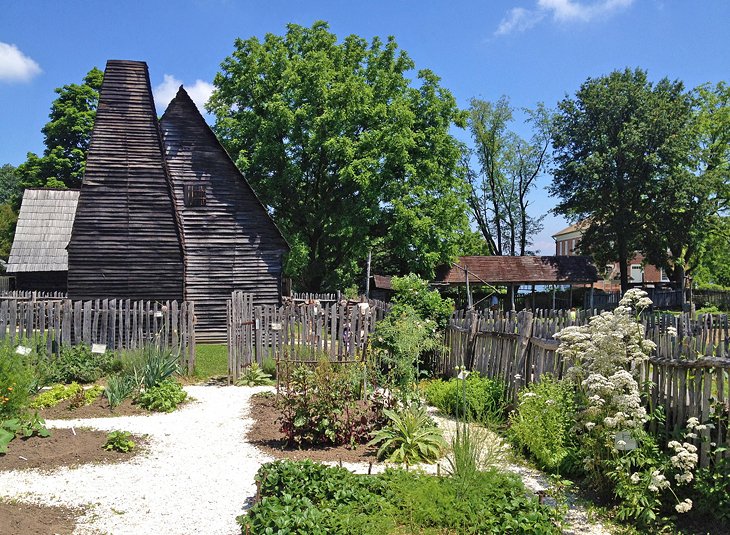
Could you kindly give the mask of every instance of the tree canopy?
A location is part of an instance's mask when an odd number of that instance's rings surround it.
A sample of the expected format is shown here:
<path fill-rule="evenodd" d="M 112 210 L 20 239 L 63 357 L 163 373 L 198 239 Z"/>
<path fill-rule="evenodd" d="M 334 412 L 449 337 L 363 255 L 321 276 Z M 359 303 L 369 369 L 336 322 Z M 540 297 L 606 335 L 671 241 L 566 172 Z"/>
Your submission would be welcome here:
<path fill-rule="evenodd" d="M 103 78 L 103 71 L 93 67 L 84 78 L 82 84 L 69 84 L 54 90 L 58 96 L 52 103 L 48 122 L 42 129 L 45 147 L 42 157 L 32 153 L 28 153 L 26 162 L 20 165 L 17 170 L 23 187 L 46 187 L 79 188 L 82 181 L 88 147 L 94 123 L 99 94 Z"/>
<path fill-rule="evenodd" d="M 466 208 L 466 188 L 460 163 L 461 146 L 449 133 L 450 126 L 464 127 L 466 118 L 450 92 L 441 86 L 438 76 L 428 70 L 417 71 L 417 86 L 406 76 L 415 64 L 390 36 L 386 41 L 374 37 L 371 42 L 352 34 L 339 42 L 326 23 L 317 21 L 310 29 L 290 23 L 284 36 L 268 34 L 264 38 L 236 39 L 234 52 L 223 61 L 208 108 L 215 116 L 215 131 L 281 227 L 292 248 L 286 271 L 302 289 L 311 290 L 345 287 L 360 278 L 368 250 L 373 249 L 374 270 L 393 274 L 414 272 L 430 278 L 436 265 L 452 260 L 463 243 L 471 241 Z"/>
<path fill-rule="evenodd" d="M 691 141 L 688 133 L 692 120 L 692 103 L 681 82 L 664 79 L 655 84 L 649 81 L 645 71 L 627 69 L 585 81 L 573 98 L 567 97 L 560 102 L 552 138 L 556 165 L 551 193 L 560 199 L 554 211 L 574 221 L 583 220 L 586 225 L 580 244 L 582 251 L 593 255 L 599 264 L 618 261 L 620 266 L 622 291 L 628 288 L 628 262 L 636 252 L 647 250 L 647 239 L 655 225 L 657 201 L 665 193 L 664 189 L 671 180 L 680 180 L 677 170 L 686 167 Z"/>

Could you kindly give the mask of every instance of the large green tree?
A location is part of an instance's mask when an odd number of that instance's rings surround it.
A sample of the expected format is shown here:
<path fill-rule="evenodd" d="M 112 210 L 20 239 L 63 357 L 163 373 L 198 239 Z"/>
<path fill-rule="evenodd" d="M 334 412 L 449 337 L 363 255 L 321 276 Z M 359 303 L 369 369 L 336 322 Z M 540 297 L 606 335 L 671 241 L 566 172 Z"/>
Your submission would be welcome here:
<path fill-rule="evenodd" d="M 693 112 L 692 121 L 688 128 L 676 134 L 687 136 L 689 141 L 688 156 L 684 165 L 677 166 L 666 178 L 662 184 L 661 194 L 656 197 L 655 208 L 650 222 L 654 228 L 646 234 L 648 259 L 653 263 L 665 267 L 682 288 L 686 274 L 693 275 L 703 262 L 717 266 L 715 259 L 728 255 L 712 249 L 726 247 L 729 240 L 727 214 L 730 201 L 730 89 L 725 82 L 714 85 L 706 84 L 695 89 L 692 93 Z M 712 279 L 712 274 L 705 268 L 703 277 Z"/>
<path fill-rule="evenodd" d="M 373 249 L 374 269 L 395 274 L 414 272 L 430 278 L 436 265 L 452 260 L 469 233 L 465 200 L 466 188 L 460 163 L 460 146 L 449 133 L 450 126 L 465 126 L 465 115 L 458 110 L 452 94 L 441 86 L 438 77 L 428 70 L 417 71 L 417 85 L 407 77 L 415 64 L 393 39 L 368 41 L 352 34 L 339 42 L 326 23 L 317 21 L 311 28 L 290 24 L 284 36 L 268 34 L 262 39 L 236 40 L 234 53 L 223 61 L 208 108 L 216 116 L 215 130 L 238 165 L 272 213 L 292 247 L 286 271 L 302 289 L 311 290 L 340 287 L 359 280 L 368 250 Z"/>
<path fill-rule="evenodd" d="M 542 230 L 542 217 L 530 215 L 530 192 L 534 189 L 538 177 L 545 173 L 550 160 L 549 152 L 553 114 L 540 103 L 534 110 L 524 109 L 528 123 L 533 131 L 530 139 L 524 139 L 509 129 L 514 111 L 506 96 L 493 103 L 475 98 L 470 102 L 468 123 L 474 147 L 467 156 L 475 155 L 479 165 L 478 170 L 469 169 L 467 177 L 470 188 L 468 202 L 473 218 L 487 243 L 492 255 L 527 255 L 534 235 Z"/>
<path fill-rule="evenodd" d="M 687 161 L 690 143 L 687 129 L 691 127 L 692 102 L 682 83 L 664 78 L 655 84 L 649 81 L 645 71 L 628 69 L 585 81 L 573 97 L 567 97 L 560 102 L 552 138 L 556 165 L 551 193 L 560 199 L 554 212 L 567 216 L 571 221 L 584 220 L 587 224 L 580 243 L 581 251 L 593 255 L 599 264 L 619 261 L 622 291 L 628 288 L 628 262 L 636 251 L 646 250 L 647 237 L 654 227 L 656 201 L 663 193 L 663 187 Z"/>
<path fill-rule="evenodd" d="M 84 78 L 82 84 L 69 84 L 55 90 L 58 96 L 52 103 L 48 122 L 43 128 L 45 150 L 41 156 L 34 153 L 28 153 L 26 161 L 17 168 L 23 187 L 47 187 L 76 188 L 80 187 L 84 171 L 86 156 L 94 123 L 99 94 L 103 78 L 103 72 L 94 67 Z"/>
<path fill-rule="evenodd" d="M 22 190 L 18 173 L 15 167 L 10 164 L 5 164 L 0 169 L 0 204 L 8 203 L 13 204 L 20 195 Z"/>

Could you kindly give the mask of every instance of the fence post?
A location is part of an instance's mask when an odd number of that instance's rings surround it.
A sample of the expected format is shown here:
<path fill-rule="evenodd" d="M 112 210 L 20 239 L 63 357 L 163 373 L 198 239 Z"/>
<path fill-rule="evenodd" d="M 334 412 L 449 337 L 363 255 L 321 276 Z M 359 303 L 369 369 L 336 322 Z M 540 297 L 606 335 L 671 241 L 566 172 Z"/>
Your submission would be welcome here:
<path fill-rule="evenodd" d="M 527 377 L 526 364 L 526 360 L 528 353 L 533 327 L 533 313 L 528 310 L 524 310 L 521 314 L 518 324 L 518 333 L 519 335 L 517 349 L 517 365 L 514 371 L 525 379 Z M 509 382 L 514 385 L 513 395 L 516 396 L 519 389 L 513 373 L 512 378 L 509 378 Z"/>

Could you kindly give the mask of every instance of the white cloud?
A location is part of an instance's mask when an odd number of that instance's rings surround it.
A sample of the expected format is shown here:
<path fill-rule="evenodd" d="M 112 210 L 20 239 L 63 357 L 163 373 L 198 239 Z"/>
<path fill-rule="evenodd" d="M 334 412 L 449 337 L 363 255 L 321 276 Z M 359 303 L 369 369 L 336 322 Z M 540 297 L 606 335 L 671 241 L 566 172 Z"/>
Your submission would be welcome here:
<path fill-rule="evenodd" d="M 521 32 L 530 29 L 547 16 L 551 15 L 554 21 L 563 23 L 572 22 L 587 22 L 612 15 L 616 11 L 627 8 L 632 5 L 635 0 L 596 0 L 585 2 L 577 0 L 538 0 L 534 9 L 512 8 L 501 21 L 494 35 L 504 35 L 514 32 Z"/>
<path fill-rule="evenodd" d="M 153 88 L 156 106 L 158 113 L 162 113 L 176 95 L 180 85 L 184 85 L 182 81 L 169 74 L 164 74 L 163 82 Z M 199 79 L 191 86 L 183 86 L 202 114 L 206 113 L 204 106 L 214 90 L 214 85 Z"/>
<path fill-rule="evenodd" d="M 544 17 L 544 13 L 529 10 L 519 7 L 510 10 L 507 15 L 500 23 L 494 35 L 505 35 L 515 31 L 521 32 L 531 28 L 539 22 Z"/>
<path fill-rule="evenodd" d="M 0 42 L 0 81 L 11 82 L 25 82 L 42 72 L 40 66 L 32 59 L 21 52 L 16 45 Z"/>

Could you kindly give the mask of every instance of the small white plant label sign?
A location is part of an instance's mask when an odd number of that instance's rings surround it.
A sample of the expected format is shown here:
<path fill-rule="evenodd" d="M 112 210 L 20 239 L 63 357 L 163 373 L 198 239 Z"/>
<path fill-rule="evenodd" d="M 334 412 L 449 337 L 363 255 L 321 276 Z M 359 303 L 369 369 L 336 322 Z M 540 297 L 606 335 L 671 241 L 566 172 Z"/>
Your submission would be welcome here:
<path fill-rule="evenodd" d="M 628 451 L 633 450 L 637 448 L 637 442 L 632 436 L 630 432 L 622 431 L 615 434 L 615 446 L 617 450 L 622 451 Z"/>
<path fill-rule="evenodd" d="M 25 356 L 29 355 L 31 352 L 31 348 L 26 346 L 18 346 L 16 349 L 16 354 L 22 355 Z"/>
<path fill-rule="evenodd" d="M 282 330 L 282 324 L 280 323 L 272 322 L 270 325 L 270 329 L 274 331 L 278 331 Z"/>
<path fill-rule="evenodd" d="M 106 352 L 107 346 L 106 344 L 92 344 L 91 352 L 95 354 L 102 354 Z"/>
<path fill-rule="evenodd" d="M 163 315 L 162 311 L 155 311 L 154 316 L 157 318 L 162 318 L 163 316 Z"/>

